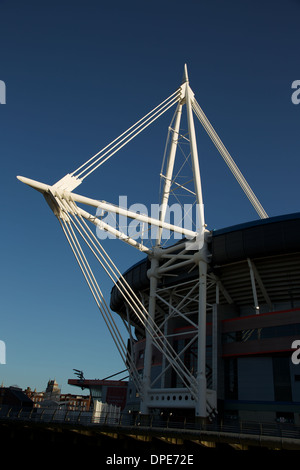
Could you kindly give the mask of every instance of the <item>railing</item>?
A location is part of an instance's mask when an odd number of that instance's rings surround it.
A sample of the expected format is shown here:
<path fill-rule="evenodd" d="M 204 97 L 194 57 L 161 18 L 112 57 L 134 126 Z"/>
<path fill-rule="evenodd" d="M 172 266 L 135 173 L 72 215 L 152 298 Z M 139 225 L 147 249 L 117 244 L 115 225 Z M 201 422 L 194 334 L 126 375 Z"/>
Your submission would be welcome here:
<path fill-rule="evenodd" d="M 95 427 L 107 426 L 117 431 L 119 430 L 126 431 L 126 428 L 140 430 L 145 429 L 177 431 L 182 433 L 185 431 L 194 431 L 200 434 L 204 432 L 207 434 L 212 433 L 232 434 L 275 437 L 298 440 L 300 449 L 300 427 L 292 423 L 270 422 L 261 423 L 257 422 L 232 420 L 219 422 L 206 423 L 190 422 L 186 420 L 177 421 L 170 417 L 166 419 L 158 415 L 148 416 L 132 413 L 121 413 L 118 415 L 115 413 L 97 413 L 90 411 L 74 411 L 59 409 L 42 409 L 34 408 L 29 410 L 25 408 L 16 408 L 5 405 L 0 408 L 0 422 L 9 420 L 16 421 L 29 421 L 33 423 L 56 423 Z"/>

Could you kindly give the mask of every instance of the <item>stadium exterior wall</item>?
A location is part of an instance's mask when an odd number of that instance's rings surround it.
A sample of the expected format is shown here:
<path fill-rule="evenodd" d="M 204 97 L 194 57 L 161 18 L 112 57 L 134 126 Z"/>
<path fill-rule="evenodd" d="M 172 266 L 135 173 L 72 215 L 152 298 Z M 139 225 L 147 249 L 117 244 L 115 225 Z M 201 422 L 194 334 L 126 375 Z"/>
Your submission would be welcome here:
<path fill-rule="evenodd" d="M 217 303 L 214 292 L 208 292 L 208 303 L 215 306 L 218 326 L 215 330 L 211 311 L 207 312 L 206 350 L 208 385 L 213 381 L 217 389 L 218 407 L 218 418 L 223 419 L 227 417 L 270 421 L 283 420 L 300 423 L 300 366 L 291 361 L 293 340 L 300 339 L 300 213 L 270 218 L 212 231 L 209 246 L 211 256 L 208 275 L 218 280 L 221 288 Z M 147 273 L 150 261 L 146 258 L 128 269 L 124 276 L 133 289 L 142 296 L 150 289 Z M 166 293 L 169 288 L 175 293 L 179 285 L 192 285 L 197 277 L 197 272 L 182 269 L 176 278 L 163 278 L 160 283 Z M 143 374 L 143 354 L 145 347 L 145 336 L 141 327 L 135 320 L 133 311 L 130 319 L 135 327 L 134 356 L 139 373 Z M 168 327 L 174 336 L 173 346 L 179 353 L 187 343 L 192 331 L 182 324 L 179 319 L 174 319 Z M 165 405 L 152 408 L 155 413 L 188 414 L 188 406 L 178 400 L 175 407 L 169 408 L 167 395 Z M 111 293 L 111 308 L 125 319 L 126 306 L 118 289 L 114 287 Z M 127 409 L 139 411 L 139 397 L 131 381 L 128 386 Z M 161 353 L 153 347 L 152 379 L 160 374 L 162 363 Z M 194 344 L 184 353 L 184 362 L 191 370 L 196 367 L 194 357 L 197 352 Z M 183 384 L 170 372 L 165 378 L 164 386 L 180 388 Z M 212 337 L 217 334 L 217 372 L 218 377 L 214 377 Z M 254 289 L 259 306 L 255 305 L 253 297 Z M 156 385 L 158 389 L 163 386 L 160 379 Z M 163 312 L 163 304 L 157 307 Z"/>

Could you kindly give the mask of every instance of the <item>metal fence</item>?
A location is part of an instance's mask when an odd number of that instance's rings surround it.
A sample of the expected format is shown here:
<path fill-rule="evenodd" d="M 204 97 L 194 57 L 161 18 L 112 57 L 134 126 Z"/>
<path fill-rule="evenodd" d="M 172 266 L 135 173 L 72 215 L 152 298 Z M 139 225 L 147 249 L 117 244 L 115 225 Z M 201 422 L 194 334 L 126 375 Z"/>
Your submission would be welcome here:
<path fill-rule="evenodd" d="M 207 423 L 191 422 L 185 420 L 177 421 L 170 417 L 167 419 L 159 415 L 145 416 L 135 413 L 99 413 L 91 411 L 74 411 L 62 409 L 40 408 L 29 409 L 12 407 L 5 405 L 0 408 L 0 421 L 14 420 L 15 421 L 28 421 L 38 423 L 56 423 L 95 427 L 107 426 L 113 428 L 116 432 L 121 429 L 126 431 L 126 427 L 130 428 L 145 429 L 166 429 L 181 432 L 185 430 L 199 432 L 226 433 L 261 436 L 277 437 L 298 440 L 300 445 L 300 427 L 292 423 L 270 422 L 261 423 L 257 422 L 234 420 Z"/>

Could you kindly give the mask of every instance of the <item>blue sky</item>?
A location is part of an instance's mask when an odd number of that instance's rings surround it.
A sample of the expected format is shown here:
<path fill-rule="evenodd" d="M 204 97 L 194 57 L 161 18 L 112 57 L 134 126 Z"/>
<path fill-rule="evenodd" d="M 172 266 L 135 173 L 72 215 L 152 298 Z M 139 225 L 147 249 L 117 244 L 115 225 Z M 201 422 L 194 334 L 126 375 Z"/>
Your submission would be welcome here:
<path fill-rule="evenodd" d="M 299 211 L 300 106 L 291 103 L 292 82 L 300 78 L 299 45 L 299 24 L 300 4 L 298 0 L 207 1 L 185 0 L 136 1 L 54 0 L 50 2 L 2 0 L 0 4 L 0 79 L 6 83 L 6 104 L 0 106 L 1 205 L 2 211 L 0 339 L 6 343 L 6 365 L 0 364 L 0 383 L 44 390 L 49 379 L 55 377 L 65 393 L 78 391 L 66 384 L 73 375 L 73 368 L 82 369 L 87 378 L 102 378 L 124 368 L 58 224 L 41 195 L 19 182 L 15 176 L 21 175 L 51 184 L 75 169 L 167 97 L 181 84 L 184 62 L 188 65 L 190 84 L 197 99 L 270 217 Z M 114 157 L 84 181 L 76 192 L 117 203 L 119 195 L 127 195 L 130 202 L 158 203 L 159 174 L 170 113 L 134 141 L 123 153 Z M 206 221 L 210 230 L 256 219 L 256 214 L 205 134 L 199 129 L 198 143 Z M 140 253 L 112 239 L 104 245 L 122 272 L 141 258 Z M 100 274 L 102 290 L 109 300 L 111 282 Z"/>

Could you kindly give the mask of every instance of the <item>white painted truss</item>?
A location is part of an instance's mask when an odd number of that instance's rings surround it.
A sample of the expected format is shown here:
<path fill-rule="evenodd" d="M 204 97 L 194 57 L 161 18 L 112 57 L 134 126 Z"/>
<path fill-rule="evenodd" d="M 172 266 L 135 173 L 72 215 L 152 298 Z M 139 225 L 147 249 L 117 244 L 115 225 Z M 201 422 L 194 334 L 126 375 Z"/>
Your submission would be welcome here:
<path fill-rule="evenodd" d="M 207 246 L 209 235 L 205 224 L 200 173 L 194 119 L 195 114 L 207 132 L 260 217 L 264 219 L 267 215 L 197 102 L 190 87 L 186 65 L 182 85 L 164 101 L 76 170 L 64 177 L 52 186 L 22 177 L 17 177 L 23 182 L 36 189 L 43 194 L 57 218 L 118 350 L 141 397 L 141 412 L 147 414 L 152 407 L 173 407 L 194 408 L 196 416 L 206 417 L 216 410 L 216 358 L 213 359 L 211 367 L 213 380 L 210 389 L 207 384 L 206 343 L 206 319 L 208 309 L 214 310 L 207 302 L 207 289 L 211 283 L 223 289 L 217 279 L 210 278 L 207 273 L 210 256 Z M 161 172 L 162 192 L 160 212 L 157 218 L 131 211 L 104 201 L 95 200 L 73 192 L 86 178 L 172 107 L 176 105 L 176 109 L 168 134 L 169 139 Z M 146 254 L 150 260 L 150 268 L 148 274 L 150 287 L 147 302 L 136 294 L 103 247 L 90 224 L 113 235 L 117 238 Z M 130 315 L 134 315 L 134 323 L 139 324 L 146 341 L 143 375 L 137 370 L 135 359 L 127 347 L 127 340 L 123 338 L 98 283 L 86 254 L 86 249 L 94 257 L 122 295 L 129 312 L 124 322 L 130 341 L 133 345 L 134 339 Z M 154 245 L 149 247 L 141 240 L 137 240 L 84 209 L 78 207 L 79 203 L 157 227 L 157 236 Z M 195 229 L 189 229 L 166 221 L 166 214 L 171 195 L 176 193 L 177 188 L 192 196 L 196 210 L 194 225 Z M 198 269 L 198 282 L 180 292 L 180 285 L 176 286 L 171 296 L 160 285 L 162 279 L 176 275 L 179 269 Z M 190 162 L 192 170 L 191 185 L 175 177 L 174 167 L 182 141 L 187 145 L 188 151 L 184 159 Z M 178 351 L 174 346 L 174 335 L 168 333 L 168 324 L 176 319 L 190 328 L 190 339 L 183 349 Z M 153 380 L 151 374 L 153 346 L 159 350 L 163 358 L 161 374 Z M 172 246 L 162 247 L 162 234 L 164 229 L 181 235 L 182 241 Z M 192 346 L 196 345 L 196 367 L 192 370 L 185 364 L 184 355 Z M 188 128 L 184 134 L 180 128 L 184 106 Z M 176 375 L 175 386 L 167 385 L 167 375 L 170 370 Z M 251 264 L 253 276 L 258 275 Z"/>

